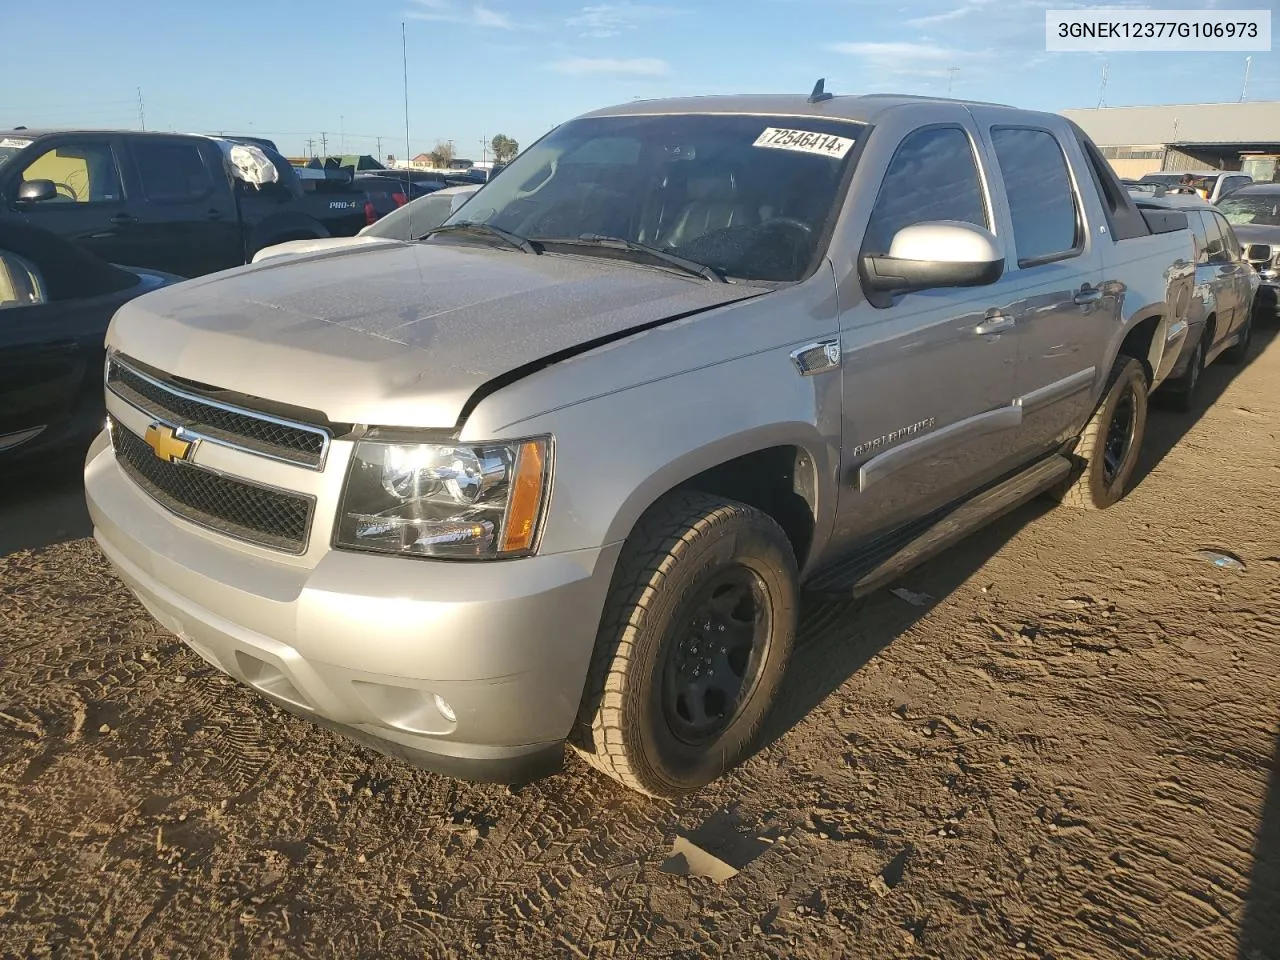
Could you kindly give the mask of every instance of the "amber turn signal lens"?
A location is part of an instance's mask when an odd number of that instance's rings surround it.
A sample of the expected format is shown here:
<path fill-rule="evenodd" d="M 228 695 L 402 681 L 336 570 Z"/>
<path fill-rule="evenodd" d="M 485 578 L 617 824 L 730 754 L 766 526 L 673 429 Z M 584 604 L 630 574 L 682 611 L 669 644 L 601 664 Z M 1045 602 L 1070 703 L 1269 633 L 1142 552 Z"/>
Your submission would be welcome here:
<path fill-rule="evenodd" d="M 531 549 L 537 532 L 537 525 L 541 508 L 546 465 L 546 449 L 543 441 L 526 441 L 519 445 L 514 475 L 510 484 L 510 497 L 500 550 L 503 554 L 524 552 Z"/>

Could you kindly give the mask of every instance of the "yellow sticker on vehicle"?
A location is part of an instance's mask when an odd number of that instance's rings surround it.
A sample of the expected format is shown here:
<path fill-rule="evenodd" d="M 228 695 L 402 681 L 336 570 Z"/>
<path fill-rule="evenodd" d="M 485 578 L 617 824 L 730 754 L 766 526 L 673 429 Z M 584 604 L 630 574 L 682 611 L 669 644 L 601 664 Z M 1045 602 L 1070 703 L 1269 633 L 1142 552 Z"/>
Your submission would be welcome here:
<path fill-rule="evenodd" d="M 754 142 L 753 146 L 814 154 L 836 158 L 843 158 L 855 143 L 854 139 L 803 130 L 770 127 L 765 129 Z"/>

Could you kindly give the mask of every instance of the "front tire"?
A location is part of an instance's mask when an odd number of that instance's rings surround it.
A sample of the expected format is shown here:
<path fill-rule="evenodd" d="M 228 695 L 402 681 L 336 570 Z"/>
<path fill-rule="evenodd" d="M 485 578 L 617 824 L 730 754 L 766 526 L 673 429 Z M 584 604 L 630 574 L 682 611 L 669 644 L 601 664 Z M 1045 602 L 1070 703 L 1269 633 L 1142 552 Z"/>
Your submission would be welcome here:
<path fill-rule="evenodd" d="M 623 547 L 604 610 L 578 720 L 569 742 L 589 764 L 630 788 L 655 797 L 676 797 L 705 785 L 742 760 L 749 751 L 772 704 L 790 656 L 798 611 L 798 574 L 792 546 L 775 520 L 748 505 L 696 492 L 679 492 L 663 498 L 644 515 Z"/>
<path fill-rule="evenodd" d="M 1083 464 L 1075 477 L 1055 492 L 1060 502 L 1084 509 L 1104 509 L 1119 501 L 1127 492 L 1129 483 L 1136 468 L 1145 431 L 1148 407 L 1147 379 L 1142 364 L 1136 359 L 1122 355 L 1115 360 L 1101 404 L 1082 433 L 1074 457 Z"/>

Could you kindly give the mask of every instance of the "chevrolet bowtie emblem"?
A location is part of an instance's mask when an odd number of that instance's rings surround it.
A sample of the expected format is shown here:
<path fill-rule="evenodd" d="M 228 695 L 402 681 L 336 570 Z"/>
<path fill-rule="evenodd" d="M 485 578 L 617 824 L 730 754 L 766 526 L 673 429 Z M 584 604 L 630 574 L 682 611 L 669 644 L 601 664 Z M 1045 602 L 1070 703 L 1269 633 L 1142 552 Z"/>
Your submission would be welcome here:
<path fill-rule="evenodd" d="M 168 463 L 172 463 L 187 459 L 194 446 L 194 442 L 180 438 L 172 427 L 158 422 L 150 425 L 145 432 L 144 440 L 151 448 L 158 458 Z"/>

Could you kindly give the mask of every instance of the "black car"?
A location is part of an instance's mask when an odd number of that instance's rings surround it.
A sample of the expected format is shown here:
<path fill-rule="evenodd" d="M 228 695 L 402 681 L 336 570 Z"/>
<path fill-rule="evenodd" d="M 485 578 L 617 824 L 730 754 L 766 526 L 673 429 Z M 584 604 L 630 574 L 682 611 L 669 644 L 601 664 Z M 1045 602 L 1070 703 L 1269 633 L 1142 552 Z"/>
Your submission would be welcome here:
<path fill-rule="evenodd" d="M 306 190 L 293 167 L 276 152 L 256 143 L 277 170 L 278 180 L 254 187 L 233 176 L 226 152 L 233 143 L 246 143 L 247 139 L 123 131 L 20 131 L 0 133 L 0 221 L 27 223 L 76 242 L 103 260 L 192 277 L 244 264 L 262 247 L 289 240 L 350 236 L 368 224 L 364 200 L 346 184 L 331 191 Z"/>
<path fill-rule="evenodd" d="M 103 381 L 104 335 L 114 311 L 126 301 L 180 279 L 157 271 L 121 269 L 48 232 L 30 226 L 0 221 L 0 476 L 19 466 L 45 462 L 53 456 L 81 454 L 104 423 Z"/>
<path fill-rule="evenodd" d="M 1236 235 L 1246 251 L 1246 257 L 1258 272 L 1262 282 L 1255 301 L 1260 319 L 1275 318 L 1280 311 L 1280 183 L 1254 183 L 1240 189 L 1218 202 L 1217 207 L 1234 229 Z"/>

